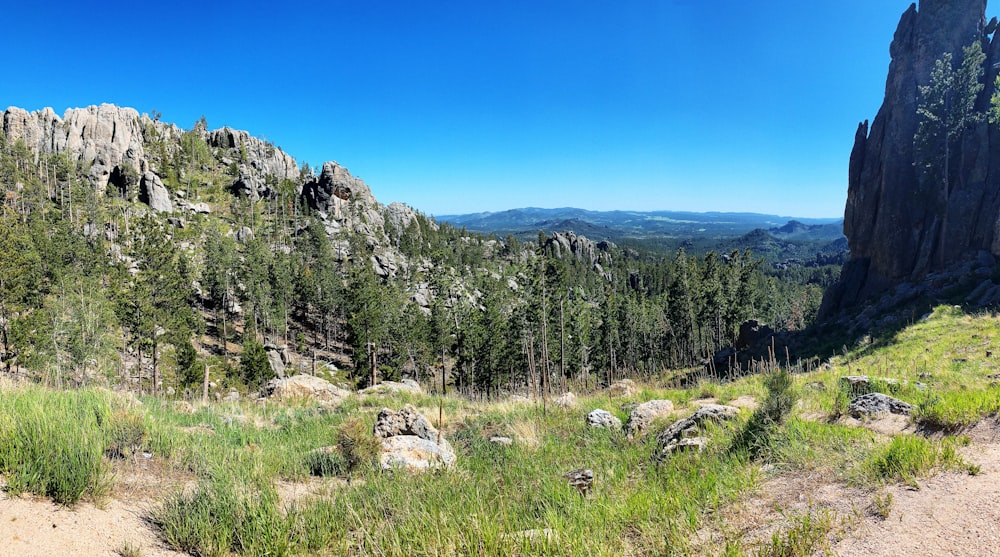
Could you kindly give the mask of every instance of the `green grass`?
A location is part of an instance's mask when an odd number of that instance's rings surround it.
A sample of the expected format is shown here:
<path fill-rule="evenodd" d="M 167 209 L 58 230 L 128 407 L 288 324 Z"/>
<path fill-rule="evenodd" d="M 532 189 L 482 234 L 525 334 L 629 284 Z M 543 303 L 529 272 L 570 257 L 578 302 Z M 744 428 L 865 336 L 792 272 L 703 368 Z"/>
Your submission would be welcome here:
<path fill-rule="evenodd" d="M 985 417 L 1000 413 L 1000 390 L 994 387 L 971 390 L 945 391 L 938 393 L 931 393 L 917 405 L 915 416 L 919 423 L 932 429 L 953 430 L 958 430 L 976 423 Z"/>
<path fill-rule="evenodd" d="M 58 503 L 71 505 L 85 497 L 98 499 L 107 493 L 111 481 L 108 457 L 120 458 L 141 447 L 145 437 L 143 417 L 124 400 L 107 391 L 88 389 L 77 391 L 55 391 L 34 387 L 12 390 L 0 388 L 0 471 L 6 479 L 9 491 L 16 493 L 27 492 L 50 497 Z"/>
<path fill-rule="evenodd" d="M 833 519 L 830 513 L 821 511 L 815 513 L 811 512 L 798 516 L 792 517 L 791 526 L 781 532 L 775 532 L 767 544 L 763 545 L 756 553 L 757 557 L 806 557 L 816 554 L 818 550 L 823 549 L 828 545 L 826 536 L 833 528 Z"/>
<path fill-rule="evenodd" d="M 896 435 L 890 443 L 874 452 L 866 461 L 865 468 L 875 481 L 895 481 L 913 484 L 918 477 L 927 475 L 935 469 L 966 469 L 972 471 L 956 452 L 954 440 L 934 441 L 922 437 L 910 435 Z"/>
<path fill-rule="evenodd" d="M 916 406 L 915 421 L 948 433 L 1000 411 L 996 387 L 984 377 L 1000 371 L 1000 361 L 985 353 L 1000 348 L 1000 320 L 988 315 L 971 316 L 946 308 L 886 339 L 866 339 L 811 373 L 749 377 L 721 384 L 703 380 L 686 390 L 646 384 L 632 397 L 581 396 L 575 409 L 545 408 L 539 403 L 492 403 L 408 393 L 348 398 L 341 407 L 243 402 L 200 406 L 192 413 L 177 412 L 170 402 L 149 398 L 139 407 L 112 393 L 96 390 L 62 392 L 30 387 L 0 390 L 0 470 L 12 490 L 38 493 L 68 504 L 84 498 L 98 499 L 108 493 L 112 463 L 140 448 L 195 479 L 196 487 L 168 495 L 152 515 L 166 544 L 193 555 L 688 555 L 723 552 L 729 555 L 807 555 L 823 550 L 836 518 L 819 509 L 793 516 L 788 526 L 766 541 L 746 541 L 716 521 L 726 506 L 759 492 L 762 479 L 800 473 L 882 493 L 886 484 L 910 483 L 942 469 L 976 471 L 957 456 L 958 441 L 945 435 L 941 441 L 914 435 L 883 436 L 840 417 L 849 395 L 840 388 L 840 376 L 863 374 L 896 381 L 892 394 Z M 587 429 L 585 413 L 600 406 L 625 421 L 631 406 L 657 397 L 672 400 L 682 416 L 693 399 L 712 398 L 724 403 L 749 394 L 762 404 L 756 413 L 747 411 L 731 422 L 706 426 L 710 443 L 702 453 L 679 453 L 656 461 L 655 433 L 674 419 L 665 417 L 644 439 L 628 440 L 621 432 Z M 380 407 L 399 408 L 409 402 L 437 426 L 439 404 L 443 411 L 442 430 L 459 455 L 455 469 L 422 474 L 380 473 L 374 463 L 372 425 Z M 325 488 L 305 499 L 281 500 L 280 482 L 319 481 Z M 592 493 L 582 497 L 561 475 L 581 467 L 595 471 Z M 704 531 L 716 529 L 731 537 L 709 547 L 702 545 Z M 879 514 L 888 514 L 892 500 L 881 495 L 871 498 Z M 514 438 L 513 446 L 499 446 L 488 441 L 495 434 Z"/>

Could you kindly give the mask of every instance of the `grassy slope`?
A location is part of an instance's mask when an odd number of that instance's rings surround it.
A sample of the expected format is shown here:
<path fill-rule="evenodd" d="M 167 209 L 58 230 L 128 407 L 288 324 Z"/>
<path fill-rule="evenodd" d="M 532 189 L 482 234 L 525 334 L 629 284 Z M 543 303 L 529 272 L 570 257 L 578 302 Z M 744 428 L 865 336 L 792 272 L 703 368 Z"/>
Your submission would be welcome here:
<path fill-rule="evenodd" d="M 877 503 L 877 488 L 885 482 L 908 481 L 942 468 L 963 468 L 952 437 L 933 440 L 914 435 L 884 436 L 837 419 L 847 404 L 837 380 L 846 374 L 866 374 L 901 381 L 894 395 L 916 405 L 919 424 L 952 430 L 998 412 L 1000 393 L 988 377 L 999 367 L 988 353 L 1000 340 L 1000 320 L 991 316 L 968 316 L 950 308 L 939 308 L 931 317 L 889 338 L 869 340 L 831 361 L 831 368 L 792 377 L 799 401 L 786 423 L 769 428 L 751 453 L 733 440 L 752 422 L 750 410 L 730 425 L 709 428 L 712 442 L 704 453 L 678 455 L 656 463 L 652 439 L 630 441 L 618 432 L 587 430 L 583 418 L 590 409 L 607 408 L 624 421 L 630 404 L 654 398 L 671 398 L 683 415 L 695 398 L 712 397 L 723 402 L 748 394 L 763 402 L 768 395 L 762 377 L 749 377 L 723 386 L 706 382 L 686 391 L 648 388 L 631 398 L 583 397 L 575 409 L 542 408 L 540 404 L 482 403 L 453 399 L 443 400 L 444 430 L 460 457 L 456 470 L 419 475 L 378 473 L 365 461 L 350 474 L 353 481 L 328 483 L 317 495 L 290 502 L 279 497 L 277 482 L 305 482 L 315 464 L 308 452 L 351 435 L 368 435 L 379 407 L 410 403 L 436 422 L 438 398 L 418 394 L 349 400 L 339 408 L 243 404 L 206 406 L 193 413 L 178 412 L 170 402 L 147 399 L 141 406 L 100 391 L 58 393 L 35 388 L 0 388 L 0 471 L 14 490 L 46 494 L 69 505 L 81 498 L 99 498 L 108 492 L 108 462 L 122 447 L 139 442 L 158 459 L 197 478 L 197 488 L 164 496 L 164 506 L 154 514 L 168 544 L 196 555 L 371 554 L 398 555 L 649 555 L 702 553 L 804 555 L 822 547 L 834 523 L 827 514 L 805 514 L 764 542 L 746 538 L 723 519 L 725 507 L 754 495 L 765 480 L 808 474 L 871 491 Z M 560 475 L 579 466 L 595 470 L 594 493 L 582 498 Z M 337 452 L 325 470 L 346 477 L 350 468 Z M 487 439 L 494 434 L 514 437 L 512 447 L 496 446 Z M 719 532 L 714 541 L 705 541 L 705 531 Z M 43 465 L 68 461 L 73 466 Z"/>

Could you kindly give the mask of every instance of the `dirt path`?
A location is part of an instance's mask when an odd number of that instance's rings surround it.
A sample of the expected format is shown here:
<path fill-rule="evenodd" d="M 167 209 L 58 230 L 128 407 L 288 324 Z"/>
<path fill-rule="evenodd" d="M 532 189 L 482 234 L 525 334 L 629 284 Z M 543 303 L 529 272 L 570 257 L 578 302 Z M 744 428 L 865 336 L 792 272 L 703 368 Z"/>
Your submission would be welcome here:
<path fill-rule="evenodd" d="M 82 503 L 71 509 L 35 497 L 11 498 L 0 490 L 0 557 L 46 557 L 55 555 L 109 557 L 120 555 L 131 547 L 144 557 L 170 557 L 183 555 L 164 548 L 150 525 L 144 521 L 148 509 L 140 504 L 131 504 L 113 499 L 100 509 L 89 503 Z"/>
<path fill-rule="evenodd" d="M 946 473 L 921 481 L 919 491 L 899 485 L 890 489 L 893 499 L 891 511 L 885 520 L 868 517 L 843 540 L 832 547 L 833 553 L 842 557 L 859 556 L 867 557 L 913 555 L 958 556 L 1000 556 L 1000 429 L 994 424 L 982 424 L 969 433 L 974 442 L 962 452 L 967 461 L 981 465 L 981 474 L 974 476 L 957 473 Z"/>
<path fill-rule="evenodd" d="M 136 461 L 122 461 L 114 463 L 115 486 L 106 502 L 100 505 L 89 502 L 81 502 L 71 508 L 55 504 L 49 499 L 28 495 L 12 496 L 2 489 L 5 483 L 0 475 L 0 557 L 44 557 L 57 555 L 99 557 L 139 555 L 143 557 L 178 557 L 186 555 L 168 550 L 159 539 L 154 527 L 146 521 L 162 496 L 192 482 L 189 475 L 175 472 L 163 466 L 158 460 L 148 461 L 140 459 Z"/>

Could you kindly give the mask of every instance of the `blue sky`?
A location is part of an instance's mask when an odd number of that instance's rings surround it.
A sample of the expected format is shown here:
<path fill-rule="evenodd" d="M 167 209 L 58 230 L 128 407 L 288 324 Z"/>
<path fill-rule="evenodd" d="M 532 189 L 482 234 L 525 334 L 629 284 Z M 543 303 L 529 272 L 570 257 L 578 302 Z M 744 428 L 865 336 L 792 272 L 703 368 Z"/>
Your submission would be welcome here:
<path fill-rule="evenodd" d="M 891 34 L 909 2 L 895 0 L 741 1 L 665 0 L 341 1 L 315 2 L 103 2 L 99 8 L 80 2 L 13 2 L 0 10 L 6 32 L 0 42 L 7 54 L 0 86 L 0 107 L 11 105 L 33 110 L 51 105 L 60 115 L 66 108 L 110 102 L 161 115 L 187 129 L 203 114 L 212 128 L 228 125 L 264 137 L 313 167 L 335 159 L 368 183 L 381 202 L 402 201 L 430 214 L 501 210 L 525 206 L 647 210 L 748 211 L 807 217 L 841 217 L 846 196 L 847 162 L 858 121 L 873 118 L 882 100 Z"/>

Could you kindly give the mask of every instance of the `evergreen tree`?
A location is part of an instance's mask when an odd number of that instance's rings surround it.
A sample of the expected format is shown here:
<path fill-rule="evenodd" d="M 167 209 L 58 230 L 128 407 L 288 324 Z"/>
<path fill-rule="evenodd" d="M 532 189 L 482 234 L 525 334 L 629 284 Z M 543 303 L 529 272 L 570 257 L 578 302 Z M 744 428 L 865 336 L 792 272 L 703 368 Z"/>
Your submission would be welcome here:
<path fill-rule="evenodd" d="M 963 49 L 962 61 L 958 68 L 954 67 L 952 53 L 946 53 L 936 60 L 928 84 L 919 87 L 921 101 L 917 109 L 920 121 L 915 140 L 917 151 L 917 161 L 923 174 L 933 183 L 941 184 L 946 200 L 951 190 L 951 176 L 950 165 L 953 151 L 957 149 L 966 129 L 983 120 L 984 114 L 975 111 L 976 101 L 984 86 L 981 82 L 986 57 L 980 42 L 976 41 Z"/>
<path fill-rule="evenodd" d="M 240 380 L 251 390 L 258 390 L 264 383 L 273 378 L 274 374 L 270 367 L 266 352 L 263 344 L 252 338 L 248 338 L 243 345 L 243 352 L 240 359 Z"/>

